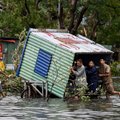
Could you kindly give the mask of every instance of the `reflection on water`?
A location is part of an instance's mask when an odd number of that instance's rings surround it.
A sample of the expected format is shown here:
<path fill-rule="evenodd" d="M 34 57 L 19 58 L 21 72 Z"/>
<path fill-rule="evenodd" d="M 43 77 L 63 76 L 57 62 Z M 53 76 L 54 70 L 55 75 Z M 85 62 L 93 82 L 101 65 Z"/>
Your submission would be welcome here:
<path fill-rule="evenodd" d="M 70 103 L 65 102 L 60 99 L 50 99 L 50 101 L 48 103 L 42 99 L 20 99 L 20 97 L 10 96 L 1 99 L 0 102 L 0 120 L 76 120 L 100 120 L 119 120 L 120 118 L 120 98 L 117 96 L 113 96 L 111 97 L 111 101 L 107 101 L 106 102 L 105 97 L 99 98 L 101 99 L 92 100 L 91 102 L 87 103 L 80 103 L 76 102 Z"/>

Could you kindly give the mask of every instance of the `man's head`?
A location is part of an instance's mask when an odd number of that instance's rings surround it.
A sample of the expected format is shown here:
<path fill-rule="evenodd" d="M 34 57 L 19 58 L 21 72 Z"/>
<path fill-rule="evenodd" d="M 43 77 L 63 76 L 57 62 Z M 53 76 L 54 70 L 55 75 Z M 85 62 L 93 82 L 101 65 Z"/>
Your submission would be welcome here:
<path fill-rule="evenodd" d="M 91 61 L 93 60 L 89 61 L 88 65 L 90 66 L 88 67 L 94 67 L 95 66 L 93 61 Z"/>
<path fill-rule="evenodd" d="M 76 62 L 77 66 L 81 67 L 83 64 L 82 59 L 78 59 Z"/>
<path fill-rule="evenodd" d="M 104 59 L 100 59 L 100 64 L 103 65 L 105 64 L 105 60 Z"/>

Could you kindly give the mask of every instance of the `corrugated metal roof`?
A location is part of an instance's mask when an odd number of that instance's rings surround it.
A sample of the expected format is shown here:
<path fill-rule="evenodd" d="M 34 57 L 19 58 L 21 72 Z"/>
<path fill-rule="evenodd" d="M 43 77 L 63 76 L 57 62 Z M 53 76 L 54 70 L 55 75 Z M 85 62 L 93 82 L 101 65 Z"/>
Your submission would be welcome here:
<path fill-rule="evenodd" d="M 47 32 L 49 31 L 45 32 L 42 32 L 35 30 L 31 33 L 34 35 L 42 38 L 42 39 L 52 43 L 64 49 L 66 49 L 74 53 L 104 53 L 102 52 L 107 53 L 111 53 L 113 52 L 107 49 L 103 46 L 99 44 L 98 44 L 91 40 L 87 38 L 80 35 L 76 36 L 73 35 L 69 33 L 63 33 Z"/>

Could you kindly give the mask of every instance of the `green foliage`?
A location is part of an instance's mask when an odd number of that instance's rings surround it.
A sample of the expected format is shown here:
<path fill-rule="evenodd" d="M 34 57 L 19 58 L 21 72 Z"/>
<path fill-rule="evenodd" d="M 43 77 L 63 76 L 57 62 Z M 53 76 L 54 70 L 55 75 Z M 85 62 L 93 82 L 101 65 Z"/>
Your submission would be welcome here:
<path fill-rule="evenodd" d="M 74 87 L 73 88 L 72 84 L 71 84 L 67 86 L 65 93 L 65 98 L 69 100 L 71 99 L 74 100 L 77 96 L 79 100 L 79 101 L 88 102 L 90 101 L 90 97 L 85 95 L 86 93 L 87 88 L 88 89 L 86 86 L 82 85 Z"/>
<path fill-rule="evenodd" d="M 113 62 L 111 65 L 111 69 L 113 77 L 114 76 L 120 76 L 120 67 L 118 67 L 118 64 L 120 66 L 120 62 Z"/>
<path fill-rule="evenodd" d="M 37 4 L 38 0 L 9 0 L 2 0 L 2 12 L 0 12 L 0 30 L 4 31 L 4 36 L 12 37 L 16 37 L 16 34 L 18 34 L 25 28 L 27 31 L 30 27 L 35 28 L 59 28 L 58 25 L 59 18 L 58 13 L 58 3 L 62 3 L 63 9 L 63 18 L 64 28 L 68 28 L 70 24 L 71 19 L 72 19 L 70 14 L 71 8 L 71 2 L 72 0 L 67 1 L 61 0 L 52 0 L 54 1 L 48 0 L 42 0 L 38 3 Z M 86 36 L 96 41 L 97 42 L 104 44 L 119 44 L 120 42 L 119 40 L 120 36 L 120 1 L 118 0 L 78 0 L 77 5 L 75 11 L 75 19 L 74 24 L 76 24 L 78 18 L 83 7 L 83 6 L 88 5 L 88 10 L 84 13 L 83 18 L 82 24 L 80 24 L 77 30 L 77 32 Z M 85 31 L 86 29 L 86 33 L 85 35 Z"/>
<path fill-rule="evenodd" d="M 23 88 L 23 84 L 20 77 L 16 77 L 15 74 L 15 72 L 10 70 L 6 70 L 4 73 L 8 76 L 10 76 L 8 78 L 4 75 L 0 75 L 0 78 L 2 83 L 3 91 L 7 93 L 7 92 L 11 92 L 13 94 L 17 94 L 21 93 L 21 92 Z"/>
<path fill-rule="evenodd" d="M 13 94 L 13 93 L 16 94 L 20 94 L 22 92 L 23 88 L 23 83 L 21 82 L 21 78 L 15 77 L 13 78 L 9 78 L 9 81 L 5 84 L 7 84 L 7 86 L 5 90 L 7 92 L 9 92 Z"/>
<path fill-rule="evenodd" d="M 19 41 L 18 45 L 13 54 L 12 57 L 13 63 L 15 68 L 14 72 L 13 70 L 8 70 L 4 71 L 4 73 L 5 75 L 0 74 L 0 79 L 2 82 L 3 89 L 6 93 L 7 92 L 18 94 L 21 93 L 22 89 L 23 91 L 23 84 L 20 77 L 16 77 L 16 71 L 20 58 L 24 44 L 26 35 L 26 29 L 24 29 L 20 34 L 16 34 L 16 35 L 19 39 Z"/>
<path fill-rule="evenodd" d="M 26 34 L 26 29 L 25 29 L 19 34 L 15 36 L 18 36 L 19 40 L 19 42 L 16 49 L 15 48 L 14 52 L 12 56 L 12 60 L 14 65 L 15 70 L 16 70 L 20 61 L 20 59 L 23 48 L 25 42 Z"/>
<path fill-rule="evenodd" d="M 54 15 L 56 8 L 55 6 L 54 8 L 55 3 L 53 1 L 52 3 L 48 2 L 49 9 L 47 9 L 47 6 L 45 2 L 43 2 L 38 6 L 39 8 L 37 9 L 35 5 L 35 1 L 33 0 L 27 1 L 26 6 L 24 0 L 20 0 L 19 2 L 16 0 L 3 0 L 4 8 L 2 13 L 1 11 L 0 18 L 0 29 L 3 29 L 5 33 L 3 34 L 6 36 L 15 36 L 15 34 L 19 34 L 23 29 L 24 28 L 28 29 L 27 30 L 32 27 L 33 28 L 46 28 L 57 27 L 57 21 L 53 21 L 51 18 L 53 13 Z M 27 5 L 27 9 L 26 7 Z"/>

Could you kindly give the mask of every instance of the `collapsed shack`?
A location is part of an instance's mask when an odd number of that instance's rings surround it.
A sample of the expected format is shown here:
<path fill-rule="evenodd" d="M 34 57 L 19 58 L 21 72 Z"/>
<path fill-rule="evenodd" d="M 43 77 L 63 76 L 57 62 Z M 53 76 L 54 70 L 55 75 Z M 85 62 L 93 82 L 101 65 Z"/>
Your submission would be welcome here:
<path fill-rule="evenodd" d="M 93 60 L 97 66 L 99 62 L 98 62 L 100 58 L 103 58 L 109 62 L 110 62 L 111 57 L 112 53 L 113 52 L 98 44 L 80 35 L 76 36 L 72 35 L 73 34 L 57 31 L 48 30 L 42 31 L 38 29 L 30 29 L 27 36 L 25 45 L 23 50 L 21 59 L 17 71 L 17 76 L 21 76 L 24 81 L 29 81 L 28 84 L 31 83 L 33 88 L 39 93 L 39 95 L 47 97 L 49 96 L 48 93 L 53 94 L 58 97 L 63 98 L 65 97 L 65 93 L 68 82 L 70 75 L 70 74 L 69 70 L 74 63 L 75 60 L 79 58 L 83 59 L 84 66 L 85 65 L 87 65 L 88 61 Z M 36 88 L 36 84 L 37 86 L 39 85 L 41 89 Z"/>

